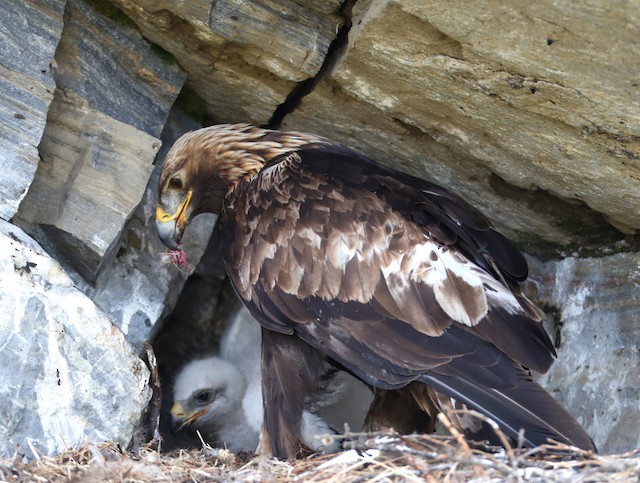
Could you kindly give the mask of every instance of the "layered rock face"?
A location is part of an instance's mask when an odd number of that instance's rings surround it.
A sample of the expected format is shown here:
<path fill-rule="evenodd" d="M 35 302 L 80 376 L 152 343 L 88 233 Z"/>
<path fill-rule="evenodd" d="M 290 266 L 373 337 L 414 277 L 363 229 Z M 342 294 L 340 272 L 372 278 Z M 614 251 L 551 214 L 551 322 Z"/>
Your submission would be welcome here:
<path fill-rule="evenodd" d="M 53 97 L 55 86 L 52 74 L 52 62 L 61 33 L 65 0 L 55 2 L 4 2 L 0 8 L 0 16 L 3 20 L 0 35 L 3 43 L 0 82 L 0 97 L 2 105 L 0 129 L 0 153 L 3 169 L 0 175 L 0 218 L 8 220 L 15 214 L 33 179 L 38 165 L 38 146 L 45 127 L 48 109 Z M 29 45 L 28 49 L 24 48 L 25 43 Z"/>
<path fill-rule="evenodd" d="M 636 234 L 640 224 L 640 58 L 636 54 L 640 28 L 640 6 L 628 1 L 558 2 L 460 2 L 363 0 L 224 0 L 162 1 L 140 0 L 30 0 L 0 5 L 0 218 L 13 224 L 4 224 L 0 326 L 7 342 L 0 353 L 12 365 L 0 364 L 0 387 L 14 388 L 16 374 L 22 374 L 22 389 L 0 392 L 4 456 L 33 440 L 37 451 L 54 452 L 83 439 L 129 441 L 147 403 L 146 371 L 137 357 L 145 341 L 153 341 L 166 382 L 182 359 L 214 347 L 233 297 L 223 283 L 215 241 L 199 265 L 214 223 L 211 218 L 196 219 L 185 241 L 194 273 L 191 278 L 161 261 L 162 246 L 153 232 L 155 186 L 163 154 L 181 133 L 213 122 L 242 122 L 315 132 L 346 144 L 382 162 L 449 187 L 483 212 L 531 257 L 530 294 L 550 313 L 549 326 L 558 340 L 559 360 L 542 382 L 577 415 L 603 451 L 624 451 L 640 446 L 640 409 L 637 404 L 640 291 Z M 88 423 L 82 391 L 93 392 L 102 417 Z M 128 405 L 117 403 L 126 387 L 131 391 Z M 86 374 L 97 374 L 90 387 Z M 104 421 L 115 421 L 110 433 Z"/>

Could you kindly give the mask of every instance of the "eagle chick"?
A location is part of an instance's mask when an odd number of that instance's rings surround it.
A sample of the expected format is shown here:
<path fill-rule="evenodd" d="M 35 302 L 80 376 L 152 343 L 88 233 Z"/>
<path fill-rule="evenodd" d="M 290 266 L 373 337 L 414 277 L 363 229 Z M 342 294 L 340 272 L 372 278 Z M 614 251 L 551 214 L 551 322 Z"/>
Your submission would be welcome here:
<path fill-rule="evenodd" d="M 260 381 L 247 381 L 241 371 L 230 362 L 218 357 L 214 356 L 191 361 L 177 374 L 173 390 L 174 403 L 171 410 L 172 420 L 178 430 L 188 426 L 200 431 L 205 441 L 211 444 L 225 447 L 236 454 L 242 451 L 255 451 L 258 445 L 262 420 L 262 400 L 259 393 L 250 390 L 251 385 Z M 302 443 L 314 451 L 336 452 L 340 447 L 336 444 L 326 446 L 322 440 L 323 436 L 334 433 L 329 426 L 315 414 L 305 411 L 303 415 Z"/>

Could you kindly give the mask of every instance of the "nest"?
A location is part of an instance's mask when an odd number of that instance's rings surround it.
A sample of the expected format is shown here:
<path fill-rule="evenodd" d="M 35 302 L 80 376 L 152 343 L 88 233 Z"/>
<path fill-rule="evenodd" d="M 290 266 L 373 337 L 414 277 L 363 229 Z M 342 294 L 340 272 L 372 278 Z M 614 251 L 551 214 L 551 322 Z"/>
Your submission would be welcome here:
<path fill-rule="evenodd" d="M 640 451 L 617 455 L 600 455 L 559 444 L 549 444 L 532 449 L 502 448 L 473 448 L 457 434 L 449 436 L 425 435 L 402 436 L 392 433 L 349 433 L 344 452 L 327 455 L 311 455 L 297 460 L 285 461 L 249 455 L 235 455 L 224 449 L 216 449 L 204 444 L 201 449 L 185 450 L 165 454 L 158 449 L 144 448 L 134 454 L 125 452 L 115 443 L 89 445 L 51 457 L 38 456 L 32 462 L 24 462 L 17 458 L 0 462 L 0 480 L 12 482 L 196 482 L 246 481 L 309 482 L 482 482 L 486 481 L 580 482 L 638 481 L 640 477 Z"/>

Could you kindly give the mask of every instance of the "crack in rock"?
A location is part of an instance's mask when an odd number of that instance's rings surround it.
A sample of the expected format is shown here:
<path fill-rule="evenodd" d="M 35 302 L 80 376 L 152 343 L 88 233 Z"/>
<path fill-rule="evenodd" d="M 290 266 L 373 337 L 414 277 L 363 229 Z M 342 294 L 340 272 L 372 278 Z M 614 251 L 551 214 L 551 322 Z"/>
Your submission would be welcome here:
<path fill-rule="evenodd" d="M 343 19 L 343 23 L 339 28 L 334 39 L 329 46 L 326 56 L 321 66 L 316 75 L 298 83 L 291 91 L 283 103 L 278 105 L 269 121 L 264 127 L 271 129 L 278 129 L 281 125 L 287 115 L 293 112 L 301 103 L 304 97 L 308 95 L 315 89 L 316 85 L 330 74 L 347 47 L 349 34 L 352 26 L 352 9 L 358 0 L 345 0 L 340 7 L 337 12 Z"/>

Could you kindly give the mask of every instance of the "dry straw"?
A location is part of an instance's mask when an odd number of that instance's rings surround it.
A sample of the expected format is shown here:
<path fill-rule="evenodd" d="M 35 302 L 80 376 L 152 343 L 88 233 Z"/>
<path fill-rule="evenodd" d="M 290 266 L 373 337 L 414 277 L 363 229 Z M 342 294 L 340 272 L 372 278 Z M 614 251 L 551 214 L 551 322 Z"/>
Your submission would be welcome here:
<path fill-rule="evenodd" d="M 71 450 L 54 457 L 37 456 L 30 462 L 23 462 L 17 452 L 14 458 L 0 462 L 0 480 L 12 482 L 216 482 L 239 481 L 318 482 L 325 483 L 364 482 L 581 482 L 640 481 L 640 451 L 617 455 L 599 455 L 554 443 L 528 450 L 510 447 L 477 449 L 471 446 L 454 430 L 451 436 L 427 435 L 402 436 L 392 433 L 349 433 L 344 452 L 330 455 L 312 455 L 302 459 L 286 462 L 259 457 L 235 456 L 226 450 L 214 449 L 204 443 L 201 449 L 183 450 L 166 454 L 153 449 L 142 449 L 135 454 L 125 452 L 117 444 L 86 445 L 79 449 Z M 443 418 L 443 426 L 451 428 L 449 421 Z"/>

